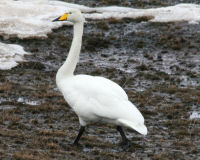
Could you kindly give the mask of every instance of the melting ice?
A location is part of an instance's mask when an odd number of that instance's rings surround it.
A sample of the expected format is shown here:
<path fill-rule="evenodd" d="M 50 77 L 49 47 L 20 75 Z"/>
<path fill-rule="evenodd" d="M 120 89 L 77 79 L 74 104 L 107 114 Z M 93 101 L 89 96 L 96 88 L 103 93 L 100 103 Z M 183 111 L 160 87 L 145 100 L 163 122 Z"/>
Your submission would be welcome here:
<path fill-rule="evenodd" d="M 19 63 L 16 62 L 23 61 L 23 55 L 28 54 L 28 53 L 24 51 L 23 47 L 19 46 L 20 45 L 10 44 L 5 44 L 0 42 L 0 70 L 5 70 L 10 69 L 14 67 Z"/>
<path fill-rule="evenodd" d="M 118 7 L 114 6 L 108 7 L 91 8 L 86 6 L 73 4 L 59 1 L 41 0 L 20 0 L 16 1 L 12 0 L 0 0 L 0 35 L 4 37 L 4 38 L 17 37 L 21 39 L 34 37 L 39 38 L 47 38 L 47 34 L 51 32 L 55 28 L 61 27 L 63 25 L 67 25 L 67 22 L 63 23 L 52 23 L 52 18 L 53 19 L 67 11 L 71 8 L 77 8 L 81 10 L 86 18 L 91 19 L 101 19 L 116 18 L 118 19 L 127 17 L 136 19 L 144 16 L 151 17 L 149 21 L 158 22 L 188 21 L 190 23 L 200 23 L 200 5 L 190 4 L 179 4 L 174 6 L 158 8 L 146 9 L 136 9 L 124 7 Z M 0 69 L 10 69 L 18 64 L 16 62 L 23 60 L 23 55 L 27 53 L 20 46 L 0 43 Z"/>

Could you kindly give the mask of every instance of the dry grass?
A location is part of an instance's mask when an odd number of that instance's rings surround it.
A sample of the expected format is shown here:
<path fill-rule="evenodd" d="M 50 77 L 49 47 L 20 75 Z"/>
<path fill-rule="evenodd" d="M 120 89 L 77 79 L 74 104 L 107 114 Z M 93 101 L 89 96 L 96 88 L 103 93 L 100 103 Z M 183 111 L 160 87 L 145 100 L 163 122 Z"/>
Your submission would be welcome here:
<path fill-rule="evenodd" d="M 43 152 L 36 152 L 29 150 L 20 150 L 22 151 L 18 151 L 12 154 L 12 158 L 13 158 L 17 160 L 40 160 L 38 159 L 42 160 L 45 160 L 51 157 L 47 156 L 49 155 Z"/>
<path fill-rule="evenodd" d="M 62 131 L 58 131 L 46 130 L 39 130 L 38 135 L 47 136 L 52 136 L 56 137 L 54 136 L 59 137 L 66 136 L 66 133 Z"/>

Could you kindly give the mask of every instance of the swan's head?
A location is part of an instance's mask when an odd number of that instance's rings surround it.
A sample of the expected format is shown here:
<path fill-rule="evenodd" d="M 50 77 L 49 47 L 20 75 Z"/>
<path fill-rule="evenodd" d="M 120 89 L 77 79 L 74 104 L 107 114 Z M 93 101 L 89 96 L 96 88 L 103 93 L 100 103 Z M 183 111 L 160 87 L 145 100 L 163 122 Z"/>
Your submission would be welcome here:
<path fill-rule="evenodd" d="M 69 12 L 65 13 L 59 17 L 53 20 L 53 22 L 58 21 L 69 21 L 73 23 L 75 23 L 84 22 L 85 20 L 82 14 L 81 15 L 81 11 L 77 9 L 71 9 Z"/>

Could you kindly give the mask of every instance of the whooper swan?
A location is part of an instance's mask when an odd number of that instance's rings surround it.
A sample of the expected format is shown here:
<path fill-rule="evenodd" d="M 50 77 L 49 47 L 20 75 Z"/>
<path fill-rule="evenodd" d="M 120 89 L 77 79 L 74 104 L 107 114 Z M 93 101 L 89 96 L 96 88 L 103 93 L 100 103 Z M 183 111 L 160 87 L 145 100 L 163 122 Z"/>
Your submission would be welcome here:
<path fill-rule="evenodd" d="M 84 131 L 87 124 L 98 122 L 111 123 L 117 126 L 117 129 L 122 137 L 123 148 L 127 148 L 130 146 L 130 142 L 125 135 L 123 130 L 121 126 L 126 126 L 144 135 L 148 134 L 147 133 L 147 129 L 144 123 L 144 119 L 142 115 L 138 109 L 128 100 L 128 96 L 125 92 L 119 85 L 112 81 L 103 77 L 86 75 L 74 75 L 74 71 L 76 67 L 78 61 L 81 48 L 83 31 L 84 22 L 85 20 L 83 16 L 80 11 L 76 9 L 72 9 L 69 13 L 65 13 L 61 16 L 52 21 L 69 21 L 73 23 L 74 27 L 74 34 L 72 44 L 67 58 L 63 65 L 59 69 L 56 75 L 56 83 L 59 89 L 68 103 L 73 109 L 78 116 L 80 124 L 80 128 L 79 133 L 75 140 L 73 144 L 77 145 L 80 138 Z"/>

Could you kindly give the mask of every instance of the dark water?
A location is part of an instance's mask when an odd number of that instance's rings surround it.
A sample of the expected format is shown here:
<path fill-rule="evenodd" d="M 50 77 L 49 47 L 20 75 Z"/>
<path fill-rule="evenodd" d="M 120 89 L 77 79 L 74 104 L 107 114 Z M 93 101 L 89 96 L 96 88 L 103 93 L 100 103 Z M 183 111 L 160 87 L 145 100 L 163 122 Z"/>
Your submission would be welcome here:
<path fill-rule="evenodd" d="M 200 101 L 200 39 L 199 24 L 191 25 L 185 22 L 173 23 L 154 23 L 148 22 L 144 19 L 129 19 L 117 20 L 109 19 L 111 20 L 89 21 L 85 26 L 83 41 L 83 45 L 79 63 L 76 70 L 76 74 L 82 73 L 107 77 L 121 85 L 126 91 L 131 101 L 136 105 L 145 117 L 145 122 L 149 132 L 145 137 L 129 129 L 124 129 L 132 144 L 129 150 L 125 152 L 121 151 L 120 140 L 120 136 L 116 131 L 115 126 L 106 124 L 88 126 L 85 133 L 81 139 L 79 148 L 71 145 L 78 132 L 79 124 L 77 117 L 64 100 L 61 94 L 59 93 L 55 84 L 55 77 L 57 70 L 66 58 L 72 39 L 72 27 L 63 27 L 48 35 L 48 39 L 43 40 L 37 39 L 31 39 L 21 40 L 13 37 L 5 42 L 21 44 L 25 50 L 33 54 L 26 57 L 27 62 L 22 63 L 13 69 L 8 71 L 0 71 L 0 159 L 120 159 L 198 159 L 200 156 L 200 119 L 190 120 L 190 116 L 193 111 L 199 111 Z M 198 2 L 194 1 L 127 1 L 114 0 L 116 1 L 80 1 L 76 3 L 92 6 L 117 5 L 127 6 L 129 3 L 131 7 L 146 8 L 157 6 L 165 6 L 182 2 Z"/>

